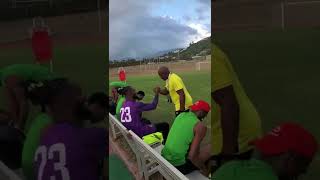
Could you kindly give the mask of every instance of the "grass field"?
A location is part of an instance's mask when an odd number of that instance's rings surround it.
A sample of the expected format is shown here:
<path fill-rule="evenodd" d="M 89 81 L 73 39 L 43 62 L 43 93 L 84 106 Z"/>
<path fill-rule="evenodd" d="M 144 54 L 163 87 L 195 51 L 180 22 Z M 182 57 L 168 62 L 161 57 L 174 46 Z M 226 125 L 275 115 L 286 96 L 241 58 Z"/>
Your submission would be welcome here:
<path fill-rule="evenodd" d="M 210 71 L 206 71 L 204 72 L 191 72 L 177 73 L 183 80 L 188 90 L 192 97 L 194 102 L 201 99 L 211 103 L 210 92 Z M 164 87 L 165 81 L 161 80 L 157 74 L 153 75 L 137 76 L 131 76 L 128 74 L 128 78 L 127 80 L 128 84 L 134 87 L 137 91 L 140 90 L 144 91 L 146 95 L 144 101 L 145 102 L 151 102 L 154 96 L 153 89 L 155 86 Z M 164 96 L 160 96 L 159 104 L 156 110 L 147 112 L 144 112 L 144 116 L 149 119 L 153 122 L 167 122 L 171 125 L 175 117 L 174 112 L 174 105 L 167 102 L 167 98 Z M 204 121 L 209 128 L 210 126 L 211 112 L 208 116 Z M 111 78 L 110 81 L 117 81 L 117 78 Z"/>
<path fill-rule="evenodd" d="M 320 144 L 320 116 L 319 112 L 320 104 L 320 55 L 319 51 L 320 47 L 320 29 L 294 29 L 296 30 L 260 32 L 233 32 L 215 33 L 216 43 L 219 46 L 225 51 L 233 65 L 248 95 L 256 106 L 262 118 L 264 130 L 266 131 L 278 124 L 284 121 L 293 121 L 301 124 L 315 135 Z M 301 179 L 308 180 L 318 180 L 320 176 L 320 157 L 318 153 L 308 173 Z"/>
<path fill-rule="evenodd" d="M 96 44 L 84 45 L 63 45 L 54 48 L 54 59 L 53 68 L 54 72 L 64 76 L 80 84 L 83 89 L 84 93 L 88 94 L 97 91 L 107 91 L 107 48 L 105 44 L 99 43 Z M 19 48 L 1 49 L 0 54 L 0 68 L 10 64 L 21 63 L 33 63 L 34 61 L 31 49 L 32 48 Z M 0 108 L 6 109 L 4 106 L 3 95 L 1 87 L 0 88 Z M 28 128 L 28 122 L 27 125 Z"/>

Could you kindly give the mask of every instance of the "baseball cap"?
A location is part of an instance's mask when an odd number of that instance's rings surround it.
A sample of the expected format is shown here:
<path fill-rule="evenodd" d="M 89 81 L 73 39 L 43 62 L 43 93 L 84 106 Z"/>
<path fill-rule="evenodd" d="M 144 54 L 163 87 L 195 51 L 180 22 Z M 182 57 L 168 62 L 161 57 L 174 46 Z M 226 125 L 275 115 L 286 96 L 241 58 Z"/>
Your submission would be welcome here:
<path fill-rule="evenodd" d="M 298 154 L 304 157 L 311 158 L 314 156 L 318 149 L 318 145 L 314 136 L 309 132 L 299 125 L 294 123 L 284 123 L 279 126 L 275 128 L 265 136 L 250 143 L 255 145 L 259 152 L 265 155 L 274 155 L 284 153 L 290 151 Z"/>
<path fill-rule="evenodd" d="M 194 103 L 194 104 L 190 106 L 190 109 L 195 111 L 202 110 L 206 112 L 209 112 L 211 108 L 209 104 L 206 102 L 202 100 L 200 100 Z"/>

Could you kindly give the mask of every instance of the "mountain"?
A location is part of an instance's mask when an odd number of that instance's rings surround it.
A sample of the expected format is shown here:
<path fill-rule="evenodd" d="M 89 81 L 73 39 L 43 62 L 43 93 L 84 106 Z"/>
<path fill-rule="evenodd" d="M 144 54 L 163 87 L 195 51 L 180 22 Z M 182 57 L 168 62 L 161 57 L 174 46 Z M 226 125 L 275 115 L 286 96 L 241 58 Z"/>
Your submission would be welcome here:
<path fill-rule="evenodd" d="M 176 50 L 180 50 L 183 48 L 173 48 L 175 49 L 170 49 L 157 52 L 144 57 L 145 58 L 156 58 L 160 56 L 162 56 L 171 52 L 178 51 Z"/>
<path fill-rule="evenodd" d="M 177 48 L 165 50 L 164 50 L 142 57 L 131 58 L 133 57 L 120 58 L 123 60 L 134 59 L 138 60 L 145 59 L 156 59 L 159 57 L 166 57 L 166 59 L 177 59 L 190 60 L 195 56 L 203 56 L 210 55 L 211 53 L 211 37 L 207 37 L 195 43 L 191 42 L 187 48 Z"/>
<path fill-rule="evenodd" d="M 170 50 L 160 51 L 158 52 L 149 56 L 144 57 L 146 58 L 155 58 L 163 56 L 168 56 L 172 58 L 173 57 L 181 59 L 188 60 L 192 59 L 193 56 L 203 56 L 210 55 L 211 53 L 211 37 L 207 37 L 195 43 L 191 42 L 188 47 L 184 49 L 182 48 L 168 49 Z M 179 54 L 178 52 L 179 50 Z"/>
<path fill-rule="evenodd" d="M 207 37 L 195 43 L 190 43 L 189 47 L 188 47 L 184 50 L 180 52 L 180 59 L 186 59 L 184 60 L 192 59 L 193 56 L 201 56 L 210 55 L 211 53 L 211 37 Z"/>

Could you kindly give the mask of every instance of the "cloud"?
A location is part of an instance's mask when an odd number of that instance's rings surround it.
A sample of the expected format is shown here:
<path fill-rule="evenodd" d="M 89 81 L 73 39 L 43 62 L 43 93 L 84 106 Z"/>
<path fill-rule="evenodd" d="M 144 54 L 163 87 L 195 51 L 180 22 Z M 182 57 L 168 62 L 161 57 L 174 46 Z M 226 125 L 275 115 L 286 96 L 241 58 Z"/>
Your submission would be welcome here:
<path fill-rule="evenodd" d="M 197 31 L 197 35 L 193 37 L 193 41 L 196 42 L 204 38 L 204 37 L 208 37 L 211 36 L 211 32 L 206 25 L 200 24 L 192 23 L 187 26 L 192 27 L 190 28 L 194 29 Z"/>
<path fill-rule="evenodd" d="M 211 5 L 211 0 L 196 0 L 202 4 L 210 7 Z"/>
<path fill-rule="evenodd" d="M 190 16 L 186 15 L 184 15 L 183 18 L 186 22 L 187 20 L 187 22 L 192 20 L 192 18 Z"/>
<path fill-rule="evenodd" d="M 208 34 L 208 30 L 206 30 L 205 25 L 197 24 L 182 24 L 170 16 L 151 16 L 152 7 L 155 5 L 155 1 L 129 0 L 121 0 L 121 2 L 114 0 L 110 0 L 109 9 L 109 53 L 111 59 L 120 59 L 130 57 L 137 58 L 147 56 L 160 51 L 181 47 L 186 47 L 191 41 L 195 41 Z M 162 0 L 165 1 L 169 0 Z"/>

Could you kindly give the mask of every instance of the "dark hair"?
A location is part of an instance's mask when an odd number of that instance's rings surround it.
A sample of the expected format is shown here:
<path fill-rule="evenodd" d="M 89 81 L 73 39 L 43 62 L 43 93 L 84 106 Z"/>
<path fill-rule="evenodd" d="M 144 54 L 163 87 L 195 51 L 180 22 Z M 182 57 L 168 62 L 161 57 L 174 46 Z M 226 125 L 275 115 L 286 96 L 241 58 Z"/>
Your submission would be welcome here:
<path fill-rule="evenodd" d="M 116 89 L 118 94 L 123 95 L 124 95 L 125 91 L 125 87 L 119 87 L 117 88 Z"/>
<path fill-rule="evenodd" d="M 105 108 L 107 108 L 109 104 L 109 98 L 107 94 L 103 92 L 96 92 L 92 94 L 88 99 L 88 103 L 89 105 L 92 104 L 97 104 L 102 107 Z"/>
<path fill-rule="evenodd" d="M 69 81 L 65 78 L 58 78 L 60 79 L 55 79 L 53 80 L 40 82 L 30 81 L 26 82 L 27 96 L 31 101 L 34 105 L 39 105 L 43 108 L 50 103 L 55 96 L 62 92 L 62 90 L 63 90 L 70 85 Z"/>
<path fill-rule="evenodd" d="M 145 96 L 145 93 L 142 91 L 139 91 L 136 93 L 142 96 Z"/>

